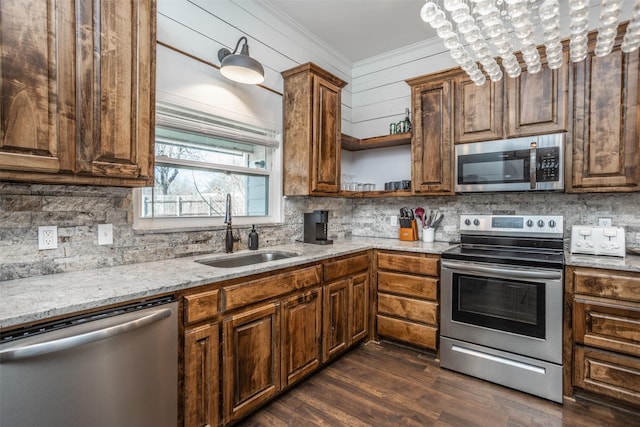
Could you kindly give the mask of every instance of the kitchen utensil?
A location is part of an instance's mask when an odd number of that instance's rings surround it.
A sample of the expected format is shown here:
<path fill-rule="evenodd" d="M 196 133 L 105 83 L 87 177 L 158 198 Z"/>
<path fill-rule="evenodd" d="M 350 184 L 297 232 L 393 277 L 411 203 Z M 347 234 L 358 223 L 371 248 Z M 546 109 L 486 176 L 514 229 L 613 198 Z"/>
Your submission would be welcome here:
<path fill-rule="evenodd" d="M 425 212 L 423 208 L 422 207 L 418 207 L 415 209 L 415 213 L 416 217 L 420 219 L 422 227 L 423 229 L 425 226 L 425 218 L 424 216 Z"/>
<path fill-rule="evenodd" d="M 434 214 L 433 210 L 431 210 L 428 217 L 426 221 L 425 227 L 430 227 L 432 222 L 434 218 Z"/>
<path fill-rule="evenodd" d="M 431 228 L 435 229 L 441 222 L 444 216 L 445 215 L 441 213 L 437 213 L 437 219 L 436 217 L 431 225 Z"/>

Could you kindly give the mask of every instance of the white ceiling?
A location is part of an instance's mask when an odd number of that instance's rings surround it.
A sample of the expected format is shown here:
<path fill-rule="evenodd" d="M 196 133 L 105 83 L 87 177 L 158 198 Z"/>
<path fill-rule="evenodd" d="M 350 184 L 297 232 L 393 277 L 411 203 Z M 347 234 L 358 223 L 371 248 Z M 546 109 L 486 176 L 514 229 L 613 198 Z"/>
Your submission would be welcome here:
<path fill-rule="evenodd" d="M 426 0 L 264 0 L 318 37 L 349 60 L 355 62 L 436 37 L 435 31 L 420 19 L 420 11 Z M 589 28 L 596 29 L 602 0 L 589 0 L 591 7 Z M 622 0 L 621 21 L 630 18 L 632 8 L 637 0 Z M 562 18 L 561 27 L 563 31 L 567 30 L 568 0 L 560 0 Z M 543 0 L 528 0 L 539 5 Z M 442 0 L 434 0 L 438 4 L 442 7 Z"/>
<path fill-rule="evenodd" d="M 426 0 L 267 0 L 271 5 L 313 33 L 327 44 L 353 62 L 355 62 L 435 37 L 435 33 L 430 26 L 422 21 L 419 12 Z"/>

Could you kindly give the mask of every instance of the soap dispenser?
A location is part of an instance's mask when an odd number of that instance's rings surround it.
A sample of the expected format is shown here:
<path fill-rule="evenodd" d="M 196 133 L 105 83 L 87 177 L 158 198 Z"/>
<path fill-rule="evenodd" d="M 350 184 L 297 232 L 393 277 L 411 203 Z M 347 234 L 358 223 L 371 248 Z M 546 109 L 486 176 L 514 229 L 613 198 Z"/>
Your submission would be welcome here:
<path fill-rule="evenodd" d="M 248 237 L 248 249 L 253 250 L 257 250 L 258 248 L 258 234 L 255 229 L 255 225 L 253 225 Z"/>

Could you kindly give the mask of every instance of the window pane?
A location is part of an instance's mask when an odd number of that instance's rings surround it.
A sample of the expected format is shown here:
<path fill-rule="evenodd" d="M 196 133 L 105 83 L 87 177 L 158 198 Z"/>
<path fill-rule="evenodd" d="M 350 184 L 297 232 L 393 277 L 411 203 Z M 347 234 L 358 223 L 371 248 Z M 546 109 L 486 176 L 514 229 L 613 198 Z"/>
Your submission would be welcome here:
<path fill-rule="evenodd" d="M 173 217 L 224 217 L 225 202 L 227 193 L 232 194 L 232 216 L 268 216 L 268 176 L 254 176 L 235 173 L 200 170 L 183 167 L 156 165 L 155 172 L 155 187 L 143 189 L 142 212 L 142 217 L 148 218 Z"/>

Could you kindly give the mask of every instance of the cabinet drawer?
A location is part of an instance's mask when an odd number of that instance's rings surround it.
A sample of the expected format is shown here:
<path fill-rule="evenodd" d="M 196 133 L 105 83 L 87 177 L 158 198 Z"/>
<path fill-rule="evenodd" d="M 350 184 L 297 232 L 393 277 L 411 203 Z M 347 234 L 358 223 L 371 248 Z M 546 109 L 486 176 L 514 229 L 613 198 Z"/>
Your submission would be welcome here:
<path fill-rule="evenodd" d="M 575 341 L 578 343 L 626 353 L 631 355 L 640 357 L 640 307 L 631 307 L 604 303 L 575 298 L 574 302 L 573 319 Z"/>
<path fill-rule="evenodd" d="M 218 302 L 219 290 L 215 290 L 204 292 L 192 295 L 188 295 L 184 297 L 184 304 L 185 324 L 195 323 L 215 316 L 218 312 Z"/>
<path fill-rule="evenodd" d="M 397 271 L 405 273 L 409 273 L 433 276 L 439 276 L 439 257 L 430 255 L 412 255 L 404 254 L 378 253 L 378 269 Z"/>
<path fill-rule="evenodd" d="M 313 266 L 285 273 L 275 274 L 269 277 L 253 280 L 235 285 L 224 287 L 222 294 L 222 307 L 223 311 L 227 311 L 257 302 L 285 295 L 296 290 L 304 289 L 321 283 L 322 277 L 322 265 Z"/>
<path fill-rule="evenodd" d="M 378 291 L 382 291 L 406 296 L 422 298 L 437 301 L 437 293 L 438 279 L 434 278 L 417 276 L 379 271 L 378 274 Z"/>
<path fill-rule="evenodd" d="M 434 325 L 438 325 L 438 305 L 437 303 L 420 300 L 387 294 L 378 293 L 378 312 L 419 322 Z"/>
<path fill-rule="evenodd" d="M 631 301 L 640 302 L 640 274 L 598 269 L 580 268 L 571 268 L 575 292 L 577 294 L 585 294 Z"/>
<path fill-rule="evenodd" d="M 324 280 L 329 281 L 343 277 L 348 277 L 354 274 L 368 269 L 370 264 L 369 255 L 368 253 L 336 261 L 327 263 L 324 266 Z"/>
<path fill-rule="evenodd" d="M 640 405 L 640 359 L 581 346 L 576 346 L 574 350 L 574 386 L 635 405 Z"/>
<path fill-rule="evenodd" d="M 390 318 L 382 315 L 377 315 L 377 329 L 378 335 L 390 338 L 396 340 L 434 350 L 437 349 L 437 337 L 438 329 L 434 327 L 407 321 Z"/>

